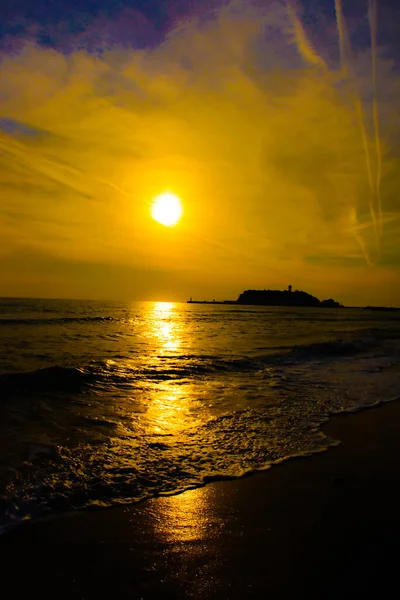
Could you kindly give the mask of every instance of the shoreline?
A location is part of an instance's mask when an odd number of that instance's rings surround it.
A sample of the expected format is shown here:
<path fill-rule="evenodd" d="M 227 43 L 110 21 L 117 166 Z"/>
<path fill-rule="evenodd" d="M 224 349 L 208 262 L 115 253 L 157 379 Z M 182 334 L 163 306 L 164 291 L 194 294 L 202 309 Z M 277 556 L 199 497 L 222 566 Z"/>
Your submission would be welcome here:
<path fill-rule="evenodd" d="M 263 472 L 233 480 L 216 482 L 178 495 L 158 497 L 134 505 L 78 512 L 55 518 L 24 524 L 0 536 L 4 573 L 11 577 L 14 593 L 38 592 L 42 598 L 54 598 L 61 593 L 70 598 L 102 598 L 106 593 L 118 598 L 263 598 L 269 593 L 278 598 L 295 594 L 297 598 L 336 598 L 343 595 L 382 594 L 384 585 L 394 585 L 400 551 L 400 400 L 394 401 L 358 412 L 335 415 L 320 428 L 328 437 L 340 440 L 341 444 L 307 457 L 292 458 Z"/>

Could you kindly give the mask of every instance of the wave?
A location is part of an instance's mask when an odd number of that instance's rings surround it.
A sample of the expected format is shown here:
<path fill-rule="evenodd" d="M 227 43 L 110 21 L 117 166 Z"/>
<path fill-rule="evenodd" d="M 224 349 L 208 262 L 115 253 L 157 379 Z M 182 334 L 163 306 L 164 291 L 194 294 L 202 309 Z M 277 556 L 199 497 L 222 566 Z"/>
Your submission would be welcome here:
<path fill-rule="evenodd" d="M 26 325 L 31 326 L 68 324 L 79 323 L 97 323 L 114 322 L 118 319 L 110 316 L 95 316 L 91 317 L 65 317 L 43 318 L 0 318 L 0 326 L 4 326 L 17 325 L 21 326 Z"/>
<path fill-rule="evenodd" d="M 324 410 L 317 416 L 309 414 L 302 419 L 301 427 L 294 428 L 289 426 L 299 422 L 299 417 L 281 414 L 282 409 L 268 416 L 264 411 L 257 415 L 248 409 L 214 418 L 198 430 L 189 430 L 189 436 L 195 436 L 197 444 L 213 438 L 217 448 L 217 459 L 192 463 L 193 443 L 188 445 L 189 453 L 184 456 L 184 446 L 174 455 L 175 439 L 168 443 L 149 440 L 141 446 L 144 457 L 137 453 L 132 463 L 131 451 L 124 462 L 118 464 L 115 456 L 111 462 L 113 468 L 103 460 L 90 460 L 90 471 L 84 468 L 88 457 L 82 453 L 82 448 L 75 449 L 59 446 L 31 446 L 29 460 L 41 462 L 40 476 L 38 480 L 33 476 L 26 489 L 15 489 L 15 496 L 0 496 L 0 535 L 26 521 L 70 511 L 134 504 L 151 498 L 176 495 L 188 490 L 199 488 L 214 482 L 234 480 L 265 471 L 288 460 L 311 456 L 325 451 L 340 444 L 340 440 L 327 436 L 322 429 L 333 415 L 359 412 L 391 402 L 400 401 L 398 395 L 373 402 L 335 410 Z M 253 442 L 252 458 L 248 461 L 239 442 L 244 430 Z M 276 426 L 277 418 L 285 422 L 279 429 L 280 436 L 276 436 Z M 260 429 L 259 424 L 271 422 L 271 431 Z M 47 462 L 51 467 L 51 473 L 47 477 L 44 466 Z M 222 455 L 227 461 L 223 466 Z M 266 443 L 259 443 L 264 437 Z"/>
<path fill-rule="evenodd" d="M 29 372 L 7 373 L 0 375 L 0 394 L 7 395 L 21 393 L 34 394 L 42 392 L 78 392 L 99 387 L 103 390 L 127 385 L 132 385 L 136 382 L 179 380 L 221 374 L 236 374 L 263 371 L 267 369 L 299 365 L 314 361 L 333 361 L 364 354 L 378 347 L 382 347 L 382 342 L 389 340 L 397 340 L 399 335 L 388 330 L 364 330 L 361 334 L 357 334 L 348 339 L 337 339 L 290 347 L 272 348 L 271 352 L 254 356 L 243 356 L 227 358 L 216 355 L 194 355 L 158 356 L 159 363 L 150 367 L 138 364 L 132 366 L 119 359 L 111 364 L 107 360 L 76 367 L 70 367 L 55 365 Z"/>
<path fill-rule="evenodd" d="M 0 376 L 0 394 L 5 395 L 24 393 L 33 394 L 41 392 L 57 391 L 74 392 L 80 392 L 84 386 L 89 384 L 90 376 L 86 373 L 79 369 L 75 368 L 55 366 L 45 368 L 36 370 L 31 372 L 15 373 L 7 373 Z"/>
<path fill-rule="evenodd" d="M 368 351 L 380 342 L 376 339 L 368 337 L 348 340 L 342 339 L 323 342 L 318 342 L 296 347 L 293 350 L 292 355 L 302 356 L 309 358 L 338 357 L 352 355 Z"/>

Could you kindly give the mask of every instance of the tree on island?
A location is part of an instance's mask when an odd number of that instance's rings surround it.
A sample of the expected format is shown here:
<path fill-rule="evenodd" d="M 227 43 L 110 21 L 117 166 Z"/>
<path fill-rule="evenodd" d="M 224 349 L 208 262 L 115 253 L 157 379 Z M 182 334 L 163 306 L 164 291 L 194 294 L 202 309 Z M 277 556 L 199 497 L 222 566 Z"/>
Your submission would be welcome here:
<path fill-rule="evenodd" d="M 240 294 L 237 300 L 237 304 L 252 305 L 277 306 L 319 307 L 337 308 L 341 306 L 339 303 L 331 299 L 321 301 L 312 295 L 300 290 L 291 291 L 291 285 L 288 290 L 247 290 Z"/>

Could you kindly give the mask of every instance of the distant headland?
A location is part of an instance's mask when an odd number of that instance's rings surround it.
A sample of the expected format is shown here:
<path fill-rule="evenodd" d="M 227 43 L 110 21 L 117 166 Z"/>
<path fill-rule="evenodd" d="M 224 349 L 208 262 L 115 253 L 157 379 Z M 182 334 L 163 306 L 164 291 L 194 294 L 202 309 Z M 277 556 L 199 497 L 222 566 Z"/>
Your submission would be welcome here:
<path fill-rule="evenodd" d="M 287 290 L 247 290 L 241 293 L 237 300 L 211 301 L 203 300 L 193 300 L 191 297 L 186 303 L 205 304 L 228 304 L 247 305 L 270 306 L 314 307 L 339 308 L 343 305 L 331 298 L 329 299 L 320 301 L 319 299 L 312 295 L 303 291 L 298 290 L 292 291 L 292 287 L 290 284 Z"/>

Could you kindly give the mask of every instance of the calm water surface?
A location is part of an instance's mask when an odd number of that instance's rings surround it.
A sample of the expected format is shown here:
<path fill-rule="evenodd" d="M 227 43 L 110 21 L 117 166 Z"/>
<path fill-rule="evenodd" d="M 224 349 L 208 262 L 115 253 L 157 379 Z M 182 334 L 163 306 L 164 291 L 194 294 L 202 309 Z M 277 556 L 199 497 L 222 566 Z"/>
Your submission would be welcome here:
<path fill-rule="evenodd" d="M 112 303 L 54 300 L 0 299 L 0 507 L 2 528 L 25 519 L 78 508 L 134 502 L 151 496 L 174 493 L 225 477 L 237 477 L 292 456 L 312 453 L 336 442 L 323 436 L 319 427 L 333 412 L 357 410 L 399 396 L 400 371 L 399 366 L 400 314 L 349 309 L 307 309 L 161 303 Z"/>

